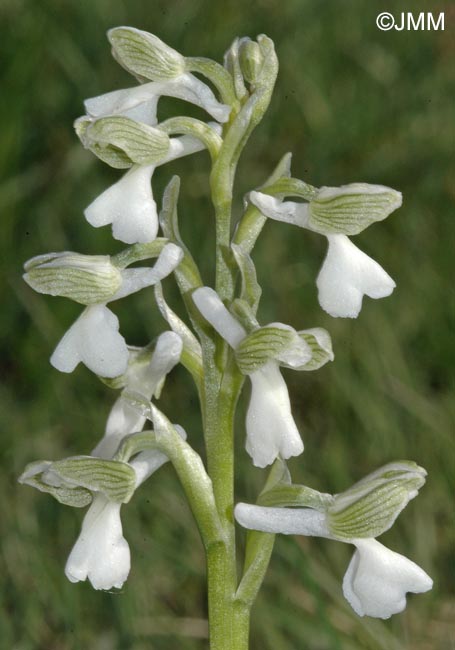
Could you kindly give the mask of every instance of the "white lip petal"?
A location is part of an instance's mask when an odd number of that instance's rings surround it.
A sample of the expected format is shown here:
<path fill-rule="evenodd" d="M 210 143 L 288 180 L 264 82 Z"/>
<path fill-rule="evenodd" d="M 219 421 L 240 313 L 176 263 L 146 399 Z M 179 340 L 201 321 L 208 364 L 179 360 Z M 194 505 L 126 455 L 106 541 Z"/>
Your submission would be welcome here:
<path fill-rule="evenodd" d="M 95 227 L 99 227 L 112 223 L 114 237 L 128 244 L 149 242 L 155 240 L 158 230 L 158 220 L 156 204 L 153 198 L 151 184 L 151 179 L 155 166 L 133 166 L 119 181 L 106 190 L 87 207 L 84 214 L 88 222 Z"/>
<path fill-rule="evenodd" d="M 127 367 L 128 359 L 128 350 L 124 339 L 119 332 L 119 322 L 116 316 L 104 305 L 93 305 L 85 309 L 81 315 L 71 327 L 58 344 L 50 360 L 54 367 L 63 372 L 72 372 L 79 362 L 82 362 L 97 375 L 110 378 L 116 377 L 124 373 Z"/>
<path fill-rule="evenodd" d="M 252 390 L 246 418 L 247 439 L 246 444 L 247 451 L 252 458 L 255 466 L 264 467 L 272 463 L 278 455 L 285 459 L 303 453 L 303 443 L 293 418 L 287 387 L 276 362 L 271 361 L 250 375 Z"/>
<path fill-rule="evenodd" d="M 95 589 L 103 589 L 120 588 L 127 578 L 130 568 L 130 552 L 128 544 L 123 536 L 120 514 L 121 504 L 110 502 L 105 496 L 98 494 L 94 499 L 83 521 L 81 532 L 71 552 L 66 564 L 65 571 L 66 575 L 71 582 L 89 580 Z"/>
<path fill-rule="evenodd" d="M 433 583 L 430 577 L 415 563 L 403 556 L 388 549 L 374 539 L 351 540 L 357 547 L 346 572 L 343 582 L 343 593 L 348 601 L 359 616 L 370 616 L 385 619 L 404 610 L 406 606 L 406 592 L 421 593 L 430 590 Z"/>
<path fill-rule="evenodd" d="M 319 291 L 319 301 L 322 308 L 332 316 L 356 318 L 360 312 L 364 295 L 374 298 L 382 298 L 391 294 L 396 285 L 390 276 L 384 271 L 380 265 L 360 250 L 344 235 L 328 235 L 329 246 L 328 251 L 316 283 Z"/>
<path fill-rule="evenodd" d="M 257 530 L 269 533 L 294 534 L 310 536 L 330 537 L 327 527 L 325 514 L 310 508 L 278 508 L 257 506 L 244 503 L 240 503 L 236 505 L 234 512 L 236 520 L 244 527 L 248 529 Z"/>
<path fill-rule="evenodd" d="M 224 339 L 228 342 L 231 347 L 236 348 L 240 342 L 246 335 L 246 331 L 230 313 L 224 305 L 216 292 L 212 289 L 208 287 L 201 287 L 192 293 L 192 298 L 197 308 L 203 316 Z"/>

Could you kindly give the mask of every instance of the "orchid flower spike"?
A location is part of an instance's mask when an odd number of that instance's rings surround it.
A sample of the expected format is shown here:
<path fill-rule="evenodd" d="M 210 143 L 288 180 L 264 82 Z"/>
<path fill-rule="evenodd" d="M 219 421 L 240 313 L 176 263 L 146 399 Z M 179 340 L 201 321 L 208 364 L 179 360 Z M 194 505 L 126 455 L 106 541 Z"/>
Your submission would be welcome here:
<path fill-rule="evenodd" d="M 319 292 L 319 301 L 322 308 L 332 316 L 356 318 L 360 312 L 364 295 L 374 298 L 381 298 L 390 295 L 395 287 L 394 281 L 378 264 L 354 245 L 346 235 L 356 235 L 374 222 L 385 219 L 389 214 L 401 205 L 402 200 L 401 193 L 385 186 L 354 183 L 339 188 L 323 187 L 316 191 L 314 196 L 308 203 L 285 202 L 275 197 L 258 192 L 251 192 L 249 196 L 251 202 L 267 217 L 302 227 L 325 235 L 328 240 L 328 252 L 316 282 Z"/>
<path fill-rule="evenodd" d="M 112 231 L 114 238 L 128 244 L 151 242 L 157 237 L 159 223 L 156 204 L 152 194 L 151 180 L 156 167 L 176 159 L 202 150 L 204 146 L 200 140 L 192 136 L 186 135 L 170 139 L 169 151 L 165 158 L 153 165 L 133 165 L 122 178 L 99 195 L 86 209 L 84 213 L 87 220 L 94 228 L 112 224 Z"/>
<path fill-rule="evenodd" d="M 239 503 L 235 509 L 235 518 L 244 528 L 271 533 L 292 534 L 321 537 L 353 544 L 356 548 L 343 580 L 343 593 L 358 616 L 368 616 L 386 619 L 406 608 L 406 592 L 421 593 L 432 588 L 432 580 L 418 565 L 405 557 L 387 548 L 373 538 L 389 529 L 398 515 L 411 498 L 415 497 L 420 486 L 424 484 L 426 472 L 414 463 L 403 461 L 389 464 L 358 483 L 341 495 L 336 495 L 320 510 L 309 507 L 269 507 Z M 273 495 L 273 488 L 268 495 Z"/>
<path fill-rule="evenodd" d="M 249 376 L 252 389 L 246 420 L 246 449 L 256 466 L 264 467 L 272 463 L 279 455 L 283 458 L 300 455 L 303 450 L 303 444 L 291 412 L 291 407 L 287 387 L 279 369 L 280 365 L 300 370 L 313 368 L 314 357 L 321 352 L 321 365 L 333 357 L 330 342 L 330 338 L 325 330 L 318 329 L 303 331 L 301 336 L 291 327 L 276 322 L 254 331 L 248 336 L 244 328 L 228 311 L 215 291 L 208 287 L 203 287 L 196 290 L 192 295 L 193 300 L 201 314 L 228 343 L 235 350 L 237 362 L 242 373 Z"/>
<path fill-rule="evenodd" d="M 51 357 L 51 365 L 63 372 L 72 372 L 81 361 L 97 375 L 109 378 L 117 377 L 126 371 L 128 363 L 128 350 L 125 340 L 119 332 L 119 322 L 116 316 L 107 308 L 106 304 L 155 284 L 171 273 L 179 264 L 183 255 L 181 248 L 169 242 L 163 249 L 153 268 L 134 268 L 120 270 L 113 264 L 108 256 L 90 256 L 73 253 L 52 253 L 33 258 L 25 264 L 25 281 L 38 292 L 68 297 L 87 306 L 80 316 L 62 338 Z"/>

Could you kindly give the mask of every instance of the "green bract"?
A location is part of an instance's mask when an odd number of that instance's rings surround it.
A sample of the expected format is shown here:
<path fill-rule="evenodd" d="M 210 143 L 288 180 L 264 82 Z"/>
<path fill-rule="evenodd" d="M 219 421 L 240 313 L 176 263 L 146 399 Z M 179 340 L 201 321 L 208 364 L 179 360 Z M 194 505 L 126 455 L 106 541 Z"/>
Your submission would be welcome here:
<path fill-rule="evenodd" d="M 109 256 L 97 255 L 87 255 L 71 252 L 62 252 L 60 253 L 50 253 L 34 257 L 25 263 L 24 268 L 26 272 L 23 276 L 24 280 L 36 291 L 45 294 L 66 297 L 85 305 L 104 303 L 113 296 L 123 283 L 121 273 L 117 267 L 113 265 Z"/>

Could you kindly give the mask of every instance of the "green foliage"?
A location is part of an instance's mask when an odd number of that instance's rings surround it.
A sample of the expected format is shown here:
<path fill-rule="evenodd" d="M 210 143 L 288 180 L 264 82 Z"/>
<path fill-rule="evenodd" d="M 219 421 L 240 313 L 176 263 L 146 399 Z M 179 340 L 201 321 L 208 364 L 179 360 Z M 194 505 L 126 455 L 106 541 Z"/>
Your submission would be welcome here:
<path fill-rule="evenodd" d="M 0 323 L 4 383 L 0 392 L 4 468 L 1 481 L 3 499 L 2 646 L 19 650 L 196 649 L 206 648 L 203 548 L 171 466 L 136 493 L 124 514 L 124 528 L 132 550 L 132 574 L 121 594 L 96 593 L 86 584 L 71 585 L 62 574 L 66 557 L 79 531 L 81 515 L 15 482 L 25 464 L 38 457 L 53 459 L 89 452 L 102 433 L 114 393 L 81 367 L 69 378 L 46 366 L 47 358 L 80 309 L 69 301 L 35 295 L 20 279 L 23 262 L 41 251 L 73 249 L 86 253 L 113 253 L 109 229 L 94 230 L 83 220 L 82 209 L 118 176 L 81 148 L 71 126 L 85 98 L 132 82 L 112 60 L 104 33 L 114 25 L 130 24 L 155 33 L 185 55 L 220 57 L 235 36 L 265 33 L 275 41 L 281 66 L 272 105 L 240 164 L 237 207 L 244 193 L 262 184 L 285 151 L 294 150 L 293 174 L 315 185 L 337 186 L 355 179 L 392 186 L 403 192 L 404 206 L 386 222 L 355 241 L 396 279 L 398 288 L 388 301 L 366 301 L 358 321 L 333 320 L 318 308 L 314 280 L 323 256 L 321 237 L 268 221 L 254 254 L 261 285 L 269 291 L 258 320 L 265 323 L 277 318 L 296 327 L 318 324 L 330 332 L 337 361 L 314 374 L 287 373 L 295 415 L 308 444 L 303 456 L 291 463 L 294 480 L 327 492 L 340 492 L 374 468 L 396 457 L 410 457 L 429 471 L 428 485 L 383 540 L 392 550 L 403 551 L 435 578 L 435 591 L 410 601 L 405 615 L 386 622 L 357 618 L 341 594 L 341 578 L 348 563 L 349 548 L 320 540 L 279 537 L 265 587 L 253 612 L 252 649 L 364 650 L 447 649 L 454 609 L 450 572 L 454 533 L 449 524 L 453 489 L 454 357 L 453 254 L 454 223 L 448 200 L 453 192 L 453 118 L 448 86 L 453 83 L 452 44 L 447 10 L 445 32 L 379 32 L 374 22 L 384 3 L 289 0 L 285 3 L 195 0 L 57 2 L 53 0 L 5 0 L 0 7 L 2 92 L 0 145 L 3 278 L 6 284 Z M 207 164 L 203 155 L 158 170 L 153 180 L 157 199 L 174 172 L 184 177 L 179 206 L 183 240 L 204 259 L 213 260 L 212 208 L 207 201 Z M 184 369 L 171 374 L 159 406 L 177 422 L 184 421 L 191 444 L 201 451 L 199 418 Z M 150 332 L 151 296 L 145 291 L 117 309 L 127 341 L 139 345 L 166 326 L 156 308 Z M 239 499 L 249 500 L 263 484 L 264 472 L 253 469 L 243 449 L 243 421 L 239 420 Z M 178 102 L 161 102 L 161 117 L 179 113 Z M 442 11 L 443 3 L 429 2 L 412 10 Z M 212 283 L 206 264 L 204 283 Z"/>

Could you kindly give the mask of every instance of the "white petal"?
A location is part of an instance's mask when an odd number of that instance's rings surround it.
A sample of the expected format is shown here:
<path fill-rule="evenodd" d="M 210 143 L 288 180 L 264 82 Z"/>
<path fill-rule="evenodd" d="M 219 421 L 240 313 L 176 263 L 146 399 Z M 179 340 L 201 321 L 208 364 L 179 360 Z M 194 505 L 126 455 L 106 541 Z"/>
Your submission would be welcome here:
<path fill-rule="evenodd" d="M 127 389 L 142 395 L 146 400 L 150 400 L 159 385 L 180 359 L 182 347 L 182 340 L 178 335 L 172 332 L 165 332 L 159 336 L 150 363 L 146 366 L 134 367 L 128 377 Z M 126 399 L 121 395 L 113 405 L 107 421 L 104 436 L 93 450 L 90 455 L 108 459 L 112 458 L 123 438 L 130 433 L 141 431 L 146 420 L 143 412 L 136 408 Z"/>
<path fill-rule="evenodd" d="M 381 298 L 391 294 L 396 285 L 390 276 L 384 271 L 380 265 L 360 250 L 344 235 L 328 235 L 329 248 L 326 257 L 316 282 L 319 292 L 319 301 L 322 308 L 334 317 L 357 317 L 361 309 L 363 296 L 366 295 L 372 298 Z"/>
<path fill-rule="evenodd" d="M 138 291 L 148 286 L 152 286 L 166 277 L 178 266 L 183 257 L 183 252 L 181 248 L 173 243 L 165 244 L 154 266 L 150 268 L 137 268 L 125 269 L 121 272 L 122 278 L 122 284 L 120 288 L 109 300 L 109 302 L 122 298 Z"/>
<path fill-rule="evenodd" d="M 123 536 L 120 515 L 121 504 L 110 502 L 105 496 L 98 494 L 94 499 L 83 521 L 81 532 L 69 556 L 65 569 L 66 575 L 71 582 L 76 582 L 88 579 L 95 589 L 103 589 L 120 588 L 128 576 L 130 568 L 130 552 L 128 544 Z"/>
<path fill-rule="evenodd" d="M 280 508 L 264 507 L 242 503 L 236 505 L 234 512 L 236 520 L 244 527 L 248 529 L 257 530 L 270 533 L 295 534 L 309 536 L 330 537 L 327 527 L 325 514 L 310 508 Z"/>
<path fill-rule="evenodd" d="M 252 191 L 249 195 L 250 202 L 258 208 L 264 216 L 279 221 L 289 223 L 304 228 L 308 228 L 308 203 L 284 202 L 280 199 L 257 191 Z"/>
<path fill-rule="evenodd" d="M 224 122 L 229 119 L 230 107 L 219 102 L 209 87 L 192 74 L 185 73 L 171 80 L 160 82 L 152 82 L 131 88 L 119 90 L 86 100 L 85 105 L 88 114 L 93 117 L 102 117 L 108 115 L 128 115 L 132 109 L 142 107 L 142 113 L 149 124 L 156 124 L 156 105 L 160 96 L 167 96 L 182 99 L 203 108 L 218 122 Z"/>
<path fill-rule="evenodd" d="M 153 126 L 157 123 L 157 104 L 161 93 L 159 92 L 162 88 L 162 84 L 156 84 L 152 82 L 131 88 L 118 90 L 85 100 L 84 105 L 88 115 L 95 118 L 99 118 L 112 115 L 122 115 Z"/>
<path fill-rule="evenodd" d="M 124 339 L 118 331 L 119 327 L 119 322 L 116 316 L 104 305 L 93 305 L 85 309 L 81 315 L 71 327 L 58 344 L 50 360 L 54 367 L 63 372 L 72 372 L 79 362 L 83 362 L 86 366 L 96 374 L 105 377 L 113 378 L 124 373 L 127 367 L 128 359 L 128 350 Z"/>
<path fill-rule="evenodd" d="M 162 165 L 184 156 L 203 150 L 205 147 L 201 140 L 193 136 L 185 135 L 184 136 L 171 138 L 170 143 L 169 151 L 166 157 L 157 164 Z"/>
<path fill-rule="evenodd" d="M 124 437 L 130 433 L 142 430 L 146 418 L 125 399 L 121 395 L 114 404 L 109 414 L 106 425 L 105 432 L 103 437 L 92 451 L 90 455 L 111 460 Z"/>
<path fill-rule="evenodd" d="M 291 407 L 287 387 L 276 362 L 271 361 L 250 375 L 252 387 L 251 397 L 246 418 L 246 428 L 247 432 L 246 449 L 252 458 L 254 466 L 263 467 L 272 463 L 279 454 L 284 459 L 301 454 L 303 450 L 303 443 L 291 413 Z"/>
<path fill-rule="evenodd" d="M 212 289 L 208 287 L 203 287 L 198 289 L 192 294 L 192 298 L 196 306 L 202 315 L 229 344 L 231 347 L 236 348 L 240 342 L 246 335 L 246 331 L 230 313 L 224 305 L 216 292 Z"/>
<path fill-rule="evenodd" d="M 357 548 L 352 558 L 343 580 L 343 590 L 345 597 L 359 616 L 365 615 L 385 619 L 396 613 L 401 612 L 406 606 L 406 592 L 418 593 L 425 592 L 432 588 L 433 581 L 419 566 L 405 557 L 388 549 L 374 539 L 352 540 Z"/>
<path fill-rule="evenodd" d="M 163 88 L 161 94 L 174 97 L 179 98 L 199 106 L 208 112 L 216 121 L 224 123 L 229 119 L 230 110 L 230 106 L 220 103 L 211 90 L 206 84 L 190 73 L 184 73 L 174 79 L 162 84 Z"/>
<path fill-rule="evenodd" d="M 113 237 L 128 244 L 139 243 L 145 243 L 155 240 L 158 230 L 158 220 L 156 204 L 153 198 L 151 184 L 151 178 L 155 168 L 152 164 L 148 166 L 134 166 L 116 183 L 107 189 L 88 206 L 84 213 L 87 220 L 93 227 L 98 227 L 112 223 Z"/>

